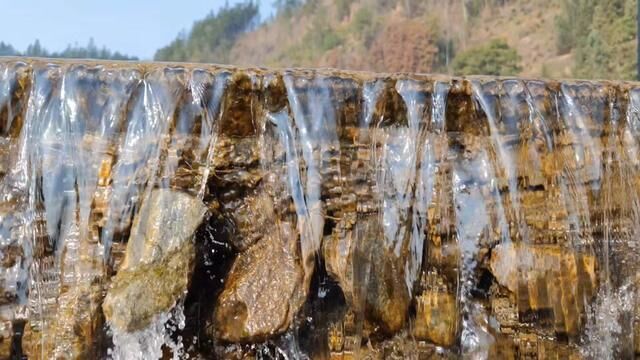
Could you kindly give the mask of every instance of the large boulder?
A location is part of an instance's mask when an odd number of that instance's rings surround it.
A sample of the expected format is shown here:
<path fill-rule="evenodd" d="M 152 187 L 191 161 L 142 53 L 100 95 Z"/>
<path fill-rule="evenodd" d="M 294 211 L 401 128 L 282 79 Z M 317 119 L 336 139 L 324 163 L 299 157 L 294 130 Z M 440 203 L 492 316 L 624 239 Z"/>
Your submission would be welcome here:
<path fill-rule="evenodd" d="M 290 223 L 281 222 L 264 230 L 264 236 L 246 251 L 240 254 L 234 263 L 227 278 L 225 287 L 217 302 L 214 318 L 215 337 L 227 342 L 255 342 L 283 332 L 289 328 L 294 317 L 306 299 L 308 288 L 304 281 L 304 272 L 298 250 L 298 232 Z"/>
<path fill-rule="evenodd" d="M 201 200 L 186 194 L 166 189 L 154 190 L 144 202 L 134 222 L 123 263 L 113 279 L 103 304 L 103 309 L 107 320 L 111 326 L 123 331 L 137 331 L 149 325 L 155 315 L 169 311 L 182 296 L 186 293 L 194 266 L 195 250 L 192 237 L 194 232 L 201 223 L 206 211 L 206 207 Z"/>

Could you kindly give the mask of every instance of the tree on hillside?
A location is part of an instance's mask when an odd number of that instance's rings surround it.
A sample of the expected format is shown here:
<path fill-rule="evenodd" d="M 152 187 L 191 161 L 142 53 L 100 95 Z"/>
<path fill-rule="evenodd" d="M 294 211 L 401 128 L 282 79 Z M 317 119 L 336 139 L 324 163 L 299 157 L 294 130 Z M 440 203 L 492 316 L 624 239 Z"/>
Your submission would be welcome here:
<path fill-rule="evenodd" d="M 128 56 L 116 51 L 115 53 L 105 47 L 99 48 L 95 43 L 94 39 L 91 37 L 86 47 L 80 46 L 78 44 L 68 45 L 66 49 L 61 52 L 54 52 L 49 55 L 50 57 L 59 58 L 69 58 L 92 59 L 128 60 L 137 60 L 137 58 Z"/>
<path fill-rule="evenodd" d="M 600 0 L 562 0 L 562 13 L 556 19 L 556 25 L 557 39 L 556 46 L 559 54 L 566 54 L 577 46 L 579 42 L 586 38 L 590 30 L 593 19 L 594 9 Z"/>
<path fill-rule="evenodd" d="M 275 0 L 273 4 L 277 14 L 282 15 L 289 16 L 297 8 L 304 4 L 304 0 Z"/>
<path fill-rule="evenodd" d="M 477 17 L 485 7 L 493 7 L 504 6 L 512 0 L 463 0 L 463 4 L 467 15 L 472 18 Z"/>
<path fill-rule="evenodd" d="M 609 58 L 610 47 L 605 43 L 601 34 L 597 31 L 591 31 L 585 39 L 581 41 L 581 43 L 576 52 L 576 65 L 574 69 L 574 76 L 581 78 L 606 78 Z"/>
<path fill-rule="evenodd" d="M 372 43 L 370 52 L 373 69 L 377 71 L 389 72 L 430 72 L 433 68 L 437 52 L 436 37 L 432 31 L 433 26 L 426 26 L 422 20 L 416 19 L 403 19 L 388 23 L 375 37 L 375 39 Z"/>
<path fill-rule="evenodd" d="M 558 50 L 561 54 L 574 50 L 575 60 L 573 75 L 579 78 L 633 79 L 635 75 L 634 61 L 628 61 L 635 58 L 636 17 L 636 0 L 564 0 L 562 13 L 557 20 L 557 28 Z"/>
<path fill-rule="evenodd" d="M 26 52 L 24 54 L 25 56 L 36 57 L 48 57 L 49 54 L 48 54 L 47 50 L 42 47 L 39 40 L 37 38 L 34 43 L 29 45 L 27 48 Z"/>
<path fill-rule="evenodd" d="M 166 61 L 226 62 L 228 61 L 228 53 L 238 36 L 245 32 L 252 30 L 258 24 L 259 6 L 251 0 L 231 7 L 225 6 L 216 13 L 212 12 L 202 20 L 195 22 L 189 34 L 181 34 L 167 46 L 158 50 L 155 55 L 155 60 Z"/>
<path fill-rule="evenodd" d="M 18 55 L 18 52 L 11 45 L 0 41 L 0 56 L 13 56 Z"/>
<path fill-rule="evenodd" d="M 517 75 L 521 70 L 520 64 L 521 58 L 515 49 L 511 48 L 504 40 L 494 40 L 486 44 L 461 53 L 455 57 L 452 65 L 455 73 L 459 75 L 470 75 L 474 74 L 481 75 L 492 75 L 496 76 L 505 75 Z"/>
<path fill-rule="evenodd" d="M 0 42 L 0 56 L 18 56 L 39 57 L 62 58 L 95 59 L 118 60 L 138 60 L 134 57 L 128 56 L 119 52 L 113 52 L 105 47 L 99 48 L 96 46 L 95 42 L 91 37 L 86 48 L 77 44 L 73 45 L 68 45 L 66 49 L 60 52 L 51 52 L 42 46 L 39 40 L 35 40 L 34 43 L 30 44 L 24 53 L 19 52 L 12 46 L 3 42 Z"/>
<path fill-rule="evenodd" d="M 338 18 L 339 19 L 341 20 L 350 15 L 351 10 L 351 6 L 354 1 L 355 0 L 334 0 L 335 5 Z"/>

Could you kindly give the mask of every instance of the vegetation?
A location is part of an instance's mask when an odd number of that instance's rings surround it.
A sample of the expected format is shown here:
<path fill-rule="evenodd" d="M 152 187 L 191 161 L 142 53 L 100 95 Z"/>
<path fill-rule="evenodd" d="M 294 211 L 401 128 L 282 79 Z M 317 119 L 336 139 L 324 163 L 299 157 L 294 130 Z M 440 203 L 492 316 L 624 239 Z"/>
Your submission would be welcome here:
<path fill-rule="evenodd" d="M 573 75 L 580 78 L 600 78 L 631 79 L 635 77 L 634 62 L 628 59 L 635 59 L 635 42 L 636 30 L 635 25 L 636 5 L 635 0 L 563 0 L 563 13 L 556 19 L 557 35 L 557 48 L 559 53 L 567 53 L 571 51 L 575 52 L 575 63 Z"/>
<path fill-rule="evenodd" d="M 202 20 L 195 22 L 189 34 L 181 34 L 169 45 L 157 51 L 155 55 L 155 60 L 166 61 L 227 62 L 229 52 L 238 36 L 255 28 L 258 24 L 259 6 L 251 0 L 231 7 L 227 5 L 216 13 L 212 12 Z M 296 0 L 283 1 L 285 7 L 290 6 Z"/>
<path fill-rule="evenodd" d="M 304 0 L 275 0 L 274 5 L 276 12 L 279 16 L 291 16 L 295 10 L 304 4 Z"/>
<path fill-rule="evenodd" d="M 493 40 L 487 44 L 464 52 L 458 55 L 453 62 L 453 69 L 456 74 L 465 75 L 477 74 L 488 75 L 517 75 L 521 70 L 520 64 L 521 59 L 516 50 L 512 49 L 504 40 Z"/>
<path fill-rule="evenodd" d="M 352 0 L 334 0 L 337 14 L 339 20 L 340 19 L 341 20 L 350 15 L 351 10 L 351 6 L 354 1 Z"/>
<path fill-rule="evenodd" d="M 306 32 L 299 44 L 290 49 L 293 57 L 303 61 L 307 61 L 320 56 L 325 52 L 334 48 L 342 44 L 344 40 L 341 34 L 331 27 L 326 16 L 316 16 L 312 25 L 312 31 Z"/>
<path fill-rule="evenodd" d="M 592 19 L 589 30 L 578 37 L 575 46 L 575 58 L 574 77 L 583 78 L 635 79 L 635 47 L 636 25 L 635 21 L 636 9 L 635 0 L 599 0 L 597 5 L 593 9 Z"/>
<path fill-rule="evenodd" d="M 0 42 L 0 56 L 11 56 L 16 55 L 18 54 L 18 50 L 17 52 L 14 47 L 9 44 L 2 42 Z"/>
<path fill-rule="evenodd" d="M 481 12 L 484 8 L 489 6 L 493 7 L 497 7 L 506 5 L 510 0 L 464 0 L 465 10 L 469 17 L 474 18 L 479 16 Z"/>
<path fill-rule="evenodd" d="M 380 29 L 380 24 L 370 8 L 366 7 L 361 7 L 354 15 L 350 29 L 353 35 L 361 39 L 365 47 L 369 47 Z"/>
<path fill-rule="evenodd" d="M 66 49 L 60 52 L 51 52 L 42 46 L 38 40 L 28 46 L 25 52 L 19 52 L 12 45 L 0 41 L 0 56 L 21 56 L 38 57 L 61 58 L 101 59 L 114 60 L 137 60 L 137 57 L 133 57 L 117 52 L 113 52 L 105 47 L 99 48 L 95 43 L 91 38 L 86 46 L 79 46 L 78 44 L 68 45 Z"/>
<path fill-rule="evenodd" d="M 314 0 L 275 0 L 276 15 L 262 25 L 257 22 L 258 7 L 252 0 L 232 7 L 228 6 L 196 23 L 188 34 L 183 34 L 156 54 L 157 60 L 268 64 L 272 66 L 335 66 L 378 71 L 417 71 L 454 72 L 460 74 L 516 75 L 537 65 L 539 76 L 573 76 L 583 78 L 634 78 L 635 48 L 635 0 L 560 0 L 560 8 L 551 5 L 556 0 L 535 4 L 513 0 L 464 0 L 443 10 L 437 1 L 413 0 L 334 0 L 326 2 Z M 540 15 L 525 28 L 508 17 L 484 26 L 500 8 L 510 6 L 509 14 L 535 12 Z M 550 46 L 542 52 L 525 50 L 516 41 L 528 36 L 532 31 L 543 31 L 552 42 L 537 42 L 538 46 Z M 444 11 L 465 15 L 468 23 L 455 20 L 440 27 L 434 19 L 443 17 Z M 520 37 L 508 36 L 509 43 L 518 45 L 525 59 L 505 41 L 491 40 L 519 32 Z M 485 28 L 484 38 L 467 41 L 472 32 Z M 264 26 L 258 39 L 247 34 L 259 26 Z M 555 15 L 555 31 L 549 30 L 549 22 L 553 24 Z M 286 34 L 295 28 L 296 35 Z M 542 18 L 550 21 L 543 26 Z M 411 20 L 411 26 L 402 26 Z M 422 35 L 413 36 L 414 30 Z M 552 8 L 553 14 L 545 16 Z M 270 43 L 270 38 L 279 39 Z"/>
<path fill-rule="evenodd" d="M 556 19 L 556 26 L 557 35 L 556 43 L 558 54 L 566 54 L 576 47 L 576 45 L 588 35 L 592 23 L 594 10 L 597 4 L 601 0 L 562 0 L 562 13 Z"/>

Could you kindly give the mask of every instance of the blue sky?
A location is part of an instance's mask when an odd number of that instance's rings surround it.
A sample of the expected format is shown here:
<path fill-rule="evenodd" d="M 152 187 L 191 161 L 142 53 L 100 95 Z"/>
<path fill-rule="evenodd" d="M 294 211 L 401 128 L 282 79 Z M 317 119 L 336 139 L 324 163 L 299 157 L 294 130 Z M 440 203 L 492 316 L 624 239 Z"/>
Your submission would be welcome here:
<path fill-rule="evenodd" d="M 81 0 L 0 0 L 0 41 L 7 42 L 22 51 L 37 38 L 47 50 L 57 51 L 62 50 L 69 44 L 78 43 L 85 46 L 92 36 L 98 46 L 105 46 L 114 51 L 118 51 L 145 59 L 151 59 L 156 50 L 172 41 L 181 30 L 188 30 L 193 22 L 204 17 L 212 10 L 216 10 L 225 4 L 227 0 Z M 271 14 L 273 0 L 259 0 L 262 18 Z M 242 0 L 228 0 L 229 5 Z"/>

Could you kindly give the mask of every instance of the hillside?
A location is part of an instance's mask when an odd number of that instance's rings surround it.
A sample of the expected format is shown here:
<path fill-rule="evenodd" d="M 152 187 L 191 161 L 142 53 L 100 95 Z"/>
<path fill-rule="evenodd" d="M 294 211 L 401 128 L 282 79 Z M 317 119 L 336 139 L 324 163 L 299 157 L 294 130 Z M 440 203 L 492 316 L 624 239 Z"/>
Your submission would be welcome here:
<path fill-rule="evenodd" d="M 455 74 L 478 73 L 500 75 L 519 75 L 529 77 L 566 77 L 629 79 L 635 77 L 635 0 L 332 0 L 279 0 L 277 15 L 258 24 L 258 6 L 251 2 L 225 8 L 195 23 L 193 29 L 156 54 L 156 60 L 216 62 L 250 66 L 298 67 L 331 67 L 382 72 L 431 72 Z"/>

